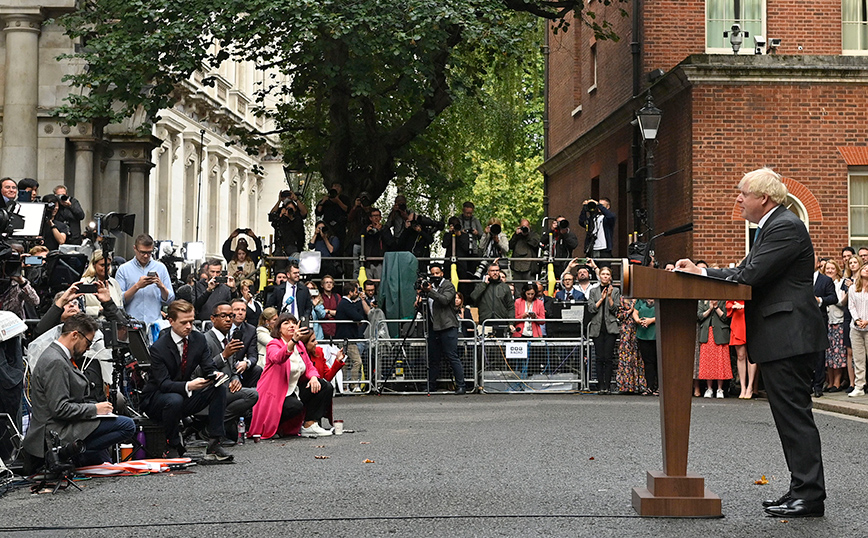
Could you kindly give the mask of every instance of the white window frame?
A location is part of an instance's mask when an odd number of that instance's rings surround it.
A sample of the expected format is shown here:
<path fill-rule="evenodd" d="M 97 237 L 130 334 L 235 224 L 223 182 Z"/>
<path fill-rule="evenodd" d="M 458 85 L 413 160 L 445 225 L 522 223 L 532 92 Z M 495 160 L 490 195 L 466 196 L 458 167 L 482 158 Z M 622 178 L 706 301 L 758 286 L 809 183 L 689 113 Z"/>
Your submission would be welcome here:
<path fill-rule="evenodd" d="M 847 196 L 847 227 L 849 244 L 854 245 L 868 245 L 868 235 L 862 236 L 854 236 L 852 228 L 851 209 L 852 207 L 851 202 L 852 198 L 851 193 L 852 176 L 868 176 L 868 166 L 853 166 L 848 167 Z"/>
<path fill-rule="evenodd" d="M 807 209 L 801 200 L 789 192 L 783 204 L 785 208 L 791 211 L 804 223 L 807 230 L 810 231 L 809 217 Z M 756 223 L 745 221 L 745 256 L 749 252 L 752 245 L 752 241 L 757 227 Z"/>
<path fill-rule="evenodd" d="M 855 22 L 845 23 L 844 18 L 844 0 L 842 0 L 841 5 L 841 13 L 842 35 L 842 55 L 855 56 L 868 56 L 868 42 L 863 43 L 864 49 L 848 49 L 844 48 L 844 29 L 846 24 L 868 24 L 864 22 Z"/>
<path fill-rule="evenodd" d="M 704 33 L 703 35 L 706 54 L 733 54 L 731 47 L 709 47 L 707 43 L 708 27 L 708 16 L 709 0 L 705 0 L 704 27 Z M 745 38 L 738 53 L 740 55 L 751 55 L 755 54 L 755 48 L 753 38 L 755 37 L 752 33 L 749 37 Z M 762 0 L 762 33 L 761 35 L 767 37 L 767 0 Z"/>

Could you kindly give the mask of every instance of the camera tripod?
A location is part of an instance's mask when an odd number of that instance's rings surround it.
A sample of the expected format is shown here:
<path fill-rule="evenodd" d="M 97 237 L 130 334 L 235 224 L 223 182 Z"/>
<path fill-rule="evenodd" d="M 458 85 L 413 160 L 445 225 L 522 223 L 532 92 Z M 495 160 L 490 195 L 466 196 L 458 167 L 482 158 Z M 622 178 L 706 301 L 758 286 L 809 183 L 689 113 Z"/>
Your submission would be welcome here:
<path fill-rule="evenodd" d="M 415 332 L 420 319 L 422 320 L 423 334 L 427 344 L 428 330 L 428 322 L 427 293 L 420 293 L 418 296 L 420 300 L 418 304 L 415 305 L 413 319 L 409 322 L 404 324 L 406 329 L 402 338 L 396 347 L 390 362 L 389 369 L 385 372 L 381 379 L 382 381 L 377 390 L 377 394 L 381 395 L 386 382 L 396 371 L 398 359 L 403 358 L 404 369 L 409 365 L 409 358 L 406 351 L 406 342 L 408 337 Z M 430 386 L 429 376 L 430 366 L 428 360 L 428 347 L 426 343 L 424 358 L 425 362 L 426 382 L 426 390 L 429 395 L 435 387 Z"/>

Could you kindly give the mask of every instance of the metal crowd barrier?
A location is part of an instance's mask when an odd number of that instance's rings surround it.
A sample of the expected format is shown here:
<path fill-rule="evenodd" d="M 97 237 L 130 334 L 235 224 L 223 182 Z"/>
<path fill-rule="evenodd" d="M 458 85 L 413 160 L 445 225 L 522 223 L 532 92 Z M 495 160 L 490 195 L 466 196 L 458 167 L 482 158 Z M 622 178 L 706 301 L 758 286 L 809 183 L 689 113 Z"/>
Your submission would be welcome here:
<path fill-rule="evenodd" d="M 512 327 L 518 322 L 529 321 L 525 319 L 491 319 L 483 322 L 481 344 L 482 361 L 481 378 L 481 389 L 485 393 L 575 392 L 586 389 L 589 383 L 587 367 L 590 354 L 590 340 L 586 338 L 581 320 L 545 319 L 545 324 L 548 335 L 541 337 L 514 337 Z"/>
<path fill-rule="evenodd" d="M 417 323 L 414 331 L 404 340 L 404 336 L 411 326 L 414 320 L 396 320 L 380 320 L 377 325 L 375 345 L 375 378 L 378 390 L 395 394 L 426 394 L 428 390 L 427 382 L 428 374 L 428 346 L 421 320 Z M 464 372 L 466 389 L 468 393 L 476 391 L 478 376 L 477 350 L 478 344 L 476 337 L 462 336 L 464 328 L 471 329 L 475 335 L 478 328 L 472 320 L 461 320 L 465 325 L 459 326 L 458 353 Z M 451 366 L 448 361 L 442 360 L 440 367 L 438 387 L 453 382 Z"/>
<path fill-rule="evenodd" d="M 361 360 L 361 370 L 359 379 L 352 379 L 352 365 L 348 357 L 344 358 L 346 363 L 341 372 L 342 393 L 346 394 L 359 393 L 369 393 L 373 390 L 372 381 L 372 360 L 375 337 L 371 336 L 357 339 L 347 339 L 348 347 L 357 346 Z M 357 322 L 347 320 L 314 320 L 310 319 L 309 324 L 327 325 L 332 324 L 337 325 L 356 324 Z M 343 344 L 343 339 L 336 337 L 332 338 L 324 334 L 324 338 L 318 341 L 319 345 L 331 344 L 340 348 Z M 371 323 L 367 320 L 359 322 L 364 328 L 365 334 L 370 334 Z M 334 383 L 338 383 L 338 377 L 336 376 Z M 351 355 L 353 351 L 349 350 L 347 354 Z"/>

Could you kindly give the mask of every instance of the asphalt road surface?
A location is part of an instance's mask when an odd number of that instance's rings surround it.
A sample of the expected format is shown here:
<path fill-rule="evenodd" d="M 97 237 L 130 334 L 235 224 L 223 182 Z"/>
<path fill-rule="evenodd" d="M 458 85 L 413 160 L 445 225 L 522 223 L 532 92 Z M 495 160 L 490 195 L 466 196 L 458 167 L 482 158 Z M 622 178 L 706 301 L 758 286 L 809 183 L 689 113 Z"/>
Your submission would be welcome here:
<path fill-rule="evenodd" d="M 281 439 L 231 448 L 236 464 L 192 467 L 192 472 L 82 481 L 84 490 L 35 495 L 23 488 L 0 497 L 0 536 L 304 536 L 444 536 L 735 537 L 868 536 L 864 486 L 868 475 L 864 451 L 868 420 L 817 411 L 816 415 L 822 436 L 828 494 L 825 518 L 784 520 L 764 516 L 759 502 L 780 496 L 787 489 L 788 473 L 766 401 L 694 399 L 689 470 L 705 477 L 707 487 L 723 499 L 723 519 L 639 519 L 631 506 L 631 487 L 644 485 L 646 470 L 662 468 L 658 400 L 649 396 L 523 395 L 358 396 L 335 399 L 335 412 L 354 433 L 317 439 Z M 762 486 L 753 483 L 765 474 L 770 484 Z"/>

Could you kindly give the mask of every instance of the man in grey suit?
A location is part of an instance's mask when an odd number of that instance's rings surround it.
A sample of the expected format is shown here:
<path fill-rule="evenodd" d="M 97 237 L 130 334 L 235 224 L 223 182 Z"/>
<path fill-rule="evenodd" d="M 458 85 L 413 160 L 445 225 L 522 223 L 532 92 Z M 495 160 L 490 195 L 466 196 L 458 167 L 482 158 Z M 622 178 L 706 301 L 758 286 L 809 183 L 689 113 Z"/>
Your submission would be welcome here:
<path fill-rule="evenodd" d="M 96 322 L 84 313 L 77 313 L 63 323 L 60 337 L 43 352 L 32 372 L 31 385 L 31 400 L 32 410 L 30 426 L 23 443 L 24 450 L 31 456 L 39 460 L 44 458 L 51 432 L 57 432 L 63 445 L 67 445 L 76 441 L 83 441 L 83 452 L 73 461 L 77 465 L 88 465 L 108 461 L 106 448 L 133 437 L 135 433 L 134 421 L 127 417 L 97 418 L 112 413 L 113 408 L 111 402 L 85 403 L 89 393 L 89 383 L 80 368 L 84 354 L 90 346 L 97 330 Z"/>
<path fill-rule="evenodd" d="M 246 416 L 258 400 L 258 394 L 255 388 L 244 387 L 241 379 L 246 369 L 244 357 L 239 358 L 238 353 L 243 350 L 245 345 L 241 339 L 234 339 L 230 331 L 235 316 L 229 303 L 223 302 L 214 306 L 211 315 L 212 329 L 205 333 L 205 338 L 216 368 L 229 377 L 224 424 L 226 436 L 232 444 L 238 437 L 237 424 L 238 418 Z"/>
<path fill-rule="evenodd" d="M 430 266 L 429 284 L 418 291 L 417 304 L 423 303 L 428 312 L 428 392 L 435 392 L 440 370 L 440 363 L 444 357 L 450 362 L 454 375 L 456 387 L 455 393 L 459 395 L 466 393 L 463 367 L 458 356 L 458 321 L 455 309 L 456 290 L 451 282 L 443 277 L 443 270 L 442 266 L 435 264 Z"/>
<path fill-rule="evenodd" d="M 758 224 L 756 240 L 747 257 L 734 269 L 701 269 L 685 258 L 677 262 L 676 269 L 735 281 L 752 286 L 752 299 L 745 304 L 747 346 L 751 360 L 759 364 L 773 415 L 791 477 L 789 491 L 779 499 L 762 502 L 767 514 L 777 517 L 807 517 L 824 515 L 825 488 L 820 436 L 812 414 L 811 386 L 813 363 L 817 353 L 829 347 L 828 336 L 813 291 L 814 249 L 804 222 L 781 205 L 788 192 L 779 175 L 770 169 L 763 168 L 746 174 L 739 184 L 740 193 L 737 198 L 744 218 Z"/>

